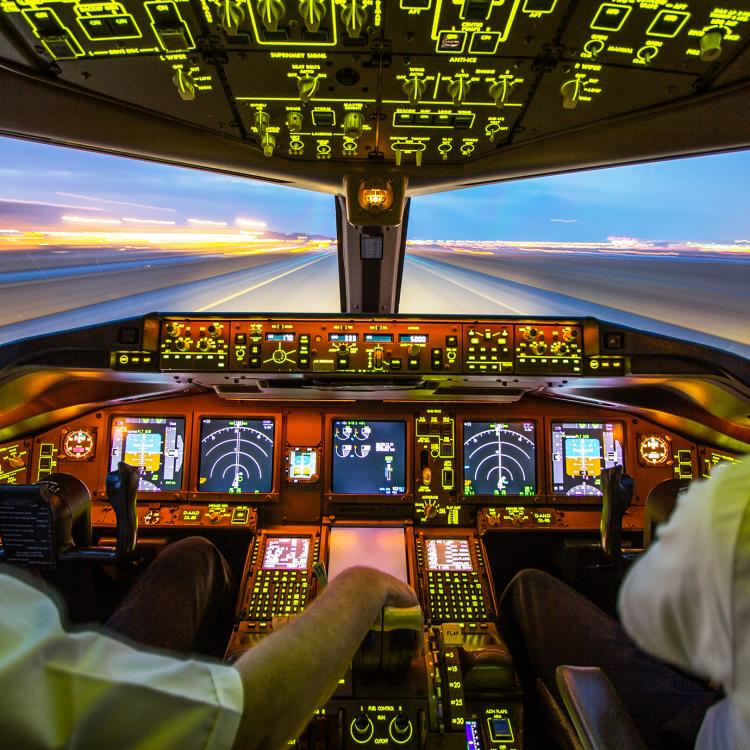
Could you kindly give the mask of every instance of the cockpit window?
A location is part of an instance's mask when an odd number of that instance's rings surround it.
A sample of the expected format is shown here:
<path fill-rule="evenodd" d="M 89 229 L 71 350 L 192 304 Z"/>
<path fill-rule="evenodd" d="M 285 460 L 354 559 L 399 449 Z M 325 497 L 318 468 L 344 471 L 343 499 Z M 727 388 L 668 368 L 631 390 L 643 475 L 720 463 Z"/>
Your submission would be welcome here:
<path fill-rule="evenodd" d="M 333 197 L 242 178 L 2 137 L 0 147 L 0 343 L 36 335 L 158 311 L 333 312 L 340 311 Z"/>
<path fill-rule="evenodd" d="M 410 210 L 409 238 L 403 276 L 400 312 L 412 313 L 593 316 L 621 324 L 750 355 L 750 223 L 747 210 L 750 152 L 745 151 L 510 182 L 414 198 Z"/>

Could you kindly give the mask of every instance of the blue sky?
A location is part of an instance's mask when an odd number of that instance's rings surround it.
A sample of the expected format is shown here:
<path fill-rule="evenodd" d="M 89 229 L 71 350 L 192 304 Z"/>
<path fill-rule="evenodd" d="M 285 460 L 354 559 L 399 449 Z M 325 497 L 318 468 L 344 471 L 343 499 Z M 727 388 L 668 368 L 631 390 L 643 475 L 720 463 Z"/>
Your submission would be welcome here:
<path fill-rule="evenodd" d="M 534 179 L 415 198 L 412 203 L 409 236 L 413 238 L 602 241 L 613 234 L 668 241 L 725 242 L 750 239 L 747 179 L 750 169 L 750 152 L 735 153 Z M 185 222 L 188 217 L 233 223 L 237 216 L 265 221 L 269 230 L 334 235 L 334 197 L 248 180 L 0 137 L 0 222 L 5 227 L 12 222 L 58 222 L 61 215 L 84 207 L 99 208 L 97 215 L 129 216 Z M 27 201 L 13 206 L 8 200 Z"/>

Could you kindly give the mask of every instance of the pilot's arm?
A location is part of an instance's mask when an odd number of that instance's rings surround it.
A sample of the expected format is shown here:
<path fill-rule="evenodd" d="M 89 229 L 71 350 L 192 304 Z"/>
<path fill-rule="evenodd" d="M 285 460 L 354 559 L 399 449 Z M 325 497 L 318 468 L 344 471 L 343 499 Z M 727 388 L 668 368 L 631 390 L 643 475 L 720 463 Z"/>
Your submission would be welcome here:
<path fill-rule="evenodd" d="M 265 639 L 232 666 L 201 660 L 180 659 L 143 650 L 96 631 L 66 632 L 61 623 L 59 611 L 50 596 L 0 567 L 0 734 L 2 746 L 20 750 L 104 748 L 111 750 L 154 747 L 160 750 L 227 750 L 232 748 L 275 750 L 300 733 L 315 709 L 333 692 L 352 655 L 384 605 L 411 606 L 417 603 L 414 593 L 401 582 L 371 569 L 353 568 L 340 574 L 317 601 L 294 622 Z"/>
<path fill-rule="evenodd" d="M 732 677 L 734 622 L 734 585 L 738 564 L 747 565 L 750 539 L 750 459 L 736 464 L 719 467 L 708 481 L 694 482 L 678 502 L 672 516 L 658 531 L 657 540 L 630 570 L 620 590 L 618 606 L 624 629 L 645 651 L 692 673 L 728 686 Z"/>

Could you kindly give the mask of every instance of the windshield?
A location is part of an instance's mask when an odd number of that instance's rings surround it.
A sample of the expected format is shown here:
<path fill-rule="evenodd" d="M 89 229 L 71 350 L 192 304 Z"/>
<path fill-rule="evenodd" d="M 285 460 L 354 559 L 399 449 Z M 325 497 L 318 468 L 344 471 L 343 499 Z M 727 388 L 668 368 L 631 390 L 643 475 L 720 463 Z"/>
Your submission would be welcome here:
<path fill-rule="evenodd" d="M 517 181 L 428 196 L 412 201 L 408 246 L 403 276 L 400 311 L 406 313 L 432 312 L 511 315 L 592 316 L 620 324 L 706 344 L 750 357 L 750 215 L 747 210 L 747 175 L 750 170 L 750 152 L 737 152 Z"/>
<path fill-rule="evenodd" d="M 0 342 L 154 312 L 183 312 L 198 311 L 331 312 L 340 311 L 333 197 L 219 174 L 11 139 L 1 138 L 0 151 Z"/>
<path fill-rule="evenodd" d="M 750 355 L 750 234 L 744 177 L 750 170 L 750 153 L 743 152 L 525 180 L 413 198 L 400 303 L 400 313 L 590 316 Z M 338 312 L 340 304 L 333 197 L 225 175 L 11 139 L 0 139 L 0 342 L 152 312 Z"/>

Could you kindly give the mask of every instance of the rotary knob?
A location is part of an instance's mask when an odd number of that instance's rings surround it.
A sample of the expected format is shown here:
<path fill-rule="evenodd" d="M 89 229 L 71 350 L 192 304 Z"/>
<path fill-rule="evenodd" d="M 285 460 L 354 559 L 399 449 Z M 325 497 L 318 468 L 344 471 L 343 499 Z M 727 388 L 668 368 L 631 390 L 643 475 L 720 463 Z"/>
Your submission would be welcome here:
<path fill-rule="evenodd" d="M 166 333 L 170 336 L 174 336 L 179 334 L 180 330 L 180 326 L 178 323 L 170 322 L 166 324 Z"/>
<path fill-rule="evenodd" d="M 205 338 L 198 340 L 197 346 L 200 351 L 206 351 L 210 348 L 209 340 Z"/>
<path fill-rule="evenodd" d="M 531 343 L 529 347 L 532 354 L 539 356 L 544 354 L 546 352 L 547 346 L 543 340 L 539 340 Z"/>
<path fill-rule="evenodd" d="M 457 76 L 448 84 L 447 89 L 448 94 L 452 97 L 454 105 L 459 105 L 463 103 L 468 95 L 470 88 L 470 84 L 465 76 Z"/>
<path fill-rule="evenodd" d="M 274 153 L 276 142 L 275 136 L 271 133 L 266 132 L 263 136 L 261 143 L 262 150 L 265 157 L 271 157 Z"/>
<path fill-rule="evenodd" d="M 183 68 L 177 68 L 173 74 L 172 81 L 176 87 L 180 98 L 184 101 L 191 101 L 195 99 L 195 82 L 192 74 L 187 70 Z"/>
<path fill-rule="evenodd" d="M 583 79 L 579 75 L 574 78 L 568 80 L 562 84 L 560 91 L 563 98 L 563 108 L 568 109 L 575 109 L 578 105 L 583 88 Z"/>
<path fill-rule="evenodd" d="M 179 351 L 183 351 L 187 349 L 187 344 L 185 340 L 183 339 L 178 339 L 174 344 L 175 348 Z"/>
<path fill-rule="evenodd" d="M 287 114 L 286 121 L 287 127 L 290 133 L 296 133 L 301 131 L 303 126 L 303 116 L 301 112 L 297 111 L 291 111 Z"/>
<path fill-rule="evenodd" d="M 238 31 L 239 26 L 244 20 L 245 14 L 241 4 L 232 0 L 221 0 L 218 5 L 218 17 L 223 29 L 230 35 L 236 35 Z"/>
<path fill-rule="evenodd" d="M 414 105 L 419 103 L 426 89 L 426 83 L 422 77 L 418 75 L 410 76 L 402 87 L 403 90 L 408 99 L 410 104 Z"/>
<path fill-rule="evenodd" d="M 409 740 L 413 732 L 413 727 L 409 717 L 402 713 L 399 713 L 391 722 L 389 729 L 392 739 L 399 744 L 404 744 Z"/>
<path fill-rule="evenodd" d="M 362 130 L 364 122 L 363 116 L 361 112 L 348 112 L 345 116 L 343 122 L 343 129 L 346 137 L 356 140 L 362 135 Z"/>
<path fill-rule="evenodd" d="M 276 31 L 280 20 L 284 17 L 285 13 L 284 3 L 280 0 L 258 0 L 258 11 L 261 17 L 261 20 L 265 28 L 269 31 Z"/>
<path fill-rule="evenodd" d="M 719 58 L 722 52 L 723 34 L 720 29 L 716 27 L 712 27 L 704 33 L 700 40 L 700 59 L 704 62 L 714 62 Z"/>
<path fill-rule="evenodd" d="M 350 0 L 343 5 L 341 13 L 341 18 L 347 30 L 348 35 L 353 38 L 357 38 L 363 29 L 368 17 L 367 11 L 364 8 L 360 0 Z"/>
<path fill-rule="evenodd" d="M 325 0 L 300 0 L 299 5 L 299 10 L 308 31 L 313 32 L 317 32 L 321 21 L 325 15 L 326 11 L 326 4 Z"/>
<path fill-rule="evenodd" d="M 316 93 L 319 85 L 319 81 L 317 76 L 306 76 L 298 78 L 298 92 L 300 100 L 307 103 Z"/>
<path fill-rule="evenodd" d="M 513 88 L 512 78 L 504 77 L 493 83 L 490 87 L 489 92 L 496 106 L 500 108 L 506 104 L 511 92 Z"/>

